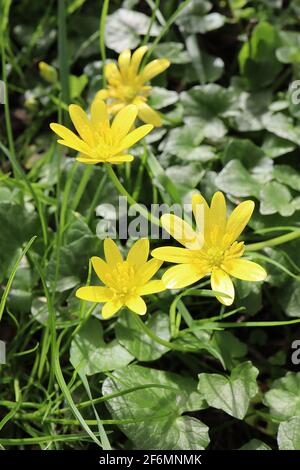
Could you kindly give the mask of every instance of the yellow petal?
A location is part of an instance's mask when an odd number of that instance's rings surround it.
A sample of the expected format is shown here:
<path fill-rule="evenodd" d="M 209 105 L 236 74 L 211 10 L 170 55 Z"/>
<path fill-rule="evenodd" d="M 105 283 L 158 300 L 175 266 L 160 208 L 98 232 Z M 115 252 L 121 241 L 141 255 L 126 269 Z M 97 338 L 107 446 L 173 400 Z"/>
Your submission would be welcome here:
<path fill-rule="evenodd" d="M 242 280 L 249 281 L 262 281 L 266 279 L 267 273 L 263 267 L 256 263 L 246 259 L 234 259 L 225 263 L 224 264 L 224 269 L 232 276 Z"/>
<path fill-rule="evenodd" d="M 127 261 L 137 269 L 147 262 L 147 261 L 149 254 L 149 240 L 146 238 L 142 238 L 135 242 L 130 249 L 127 256 Z"/>
<path fill-rule="evenodd" d="M 226 224 L 226 204 L 224 196 L 219 190 L 213 196 L 209 212 L 209 218 L 208 222 L 209 226 L 209 242 L 214 245 L 219 244 L 225 232 Z"/>
<path fill-rule="evenodd" d="M 92 149 L 87 148 L 83 147 L 84 142 L 82 140 L 82 145 L 75 145 L 74 142 L 67 141 L 62 139 L 60 139 L 56 142 L 64 146 L 72 149 L 82 153 L 83 151 L 85 154 L 89 153 L 91 157 L 92 155 Z"/>
<path fill-rule="evenodd" d="M 138 290 L 138 294 L 142 296 L 143 295 L 147 295 L 157 293 L 165 290 L 165 286 L 163 282 L 160 280 L 153 280 L 151 281 L 150 281 L 140 288 Z"/>
<path fill-rule="evenodd" d="M 123 101 L 119 101 L 121 102 L 113 102 L 113 103 L 108 105 L 108 109 L 110 114 L 115 114 L 125 107 L 125 105 Z"/>
<path fill-rule="evenodd" d="M 87 153 L 91 150 L 90 149 L 88 145 L 84 142 L 74 133 L 64 126 L 56 123 L 52 123 L 51 122 L 50 127 L 56 134 L 60 136 L 63 140 L 58 142 L 64 145 L 80 152 Z"/>
<path fill-rule="evenodd" d="M 76 157 L 76 160 L 80 162 L 85 164 L 94 165 L 98 163 L 102 163 L 105 161 L 100 159 L 95 159 L 91 157 L 85 156 L 87 157 Z"/>
<path fill-rule="evenodd" d="M 139 127 L 131 132 L 124 138 L 122 140 L 120 143 L 120 150 L 126 149 L 129 148 L 148 134 L 153 128 L 153 126 L 149 124 L 146 124 Z"/>
<path fill-rule="evenodd" d="M 123 259 L 119 249 L 115 242 L 111 239 L 107 237 L 104 241 L 104 251 L 106 260 L 109 265 L 113 266 L 118 263 L 122 263 Z"/>
<path fill-rule="evenodd" d="M 145 82 L 150 80 L 154 77 L 161 73 L 165 70 L 170 66 L 170 61 L 166 59 L 162 58 L 164 59 L 157 59 L 152 61 L 148 64 L 145 67 L 142 73 L 141 74 L 142 77 Z"/>
<path fill-rule="evenodd" d="M 138 104 L 138 115 L 141 120 L 146 123 L 152 124 L 154 127 L 158 127 L 162 126 L 162 121 L 160 115 L 155 111 L 147 104 L 143 102 Z"/>
<path fill-rule="evenodd" d="M 198 193 L 194 193 L 192 197 L 192 207 L 193 213 L 196 223 L 197 229 L 198 229 L 200 233 L 204 234 L 204 239 L 206 233 L 208 229 L 208 226 L 207 226 L 209 218 L 209 207 L 206 201 L 202 195 Z"/>
<path fill-rule="evenodd" d="M 121 80 L 121 76 L 119 70 L 117 66 L 114 62 L 111 62 L 105 65 L 105 76 L 109 83 L 110 82 L 114 80 Z"/>
<path fill-rule="evenodd" d="M 171 214 L 164 214 L 161 218 L 161 222 L 165 230 L 174 238 L 180 243 L 186 247 L 193 250 L 201 249 L 203 245 L 203 237 L 195 232 L 189 224 L 179 217 L 175 215 Z"/>
<path fill-rule="evenodd" d="M 226 202 L 223 193 L 219 191 L 217 191 L 213 196 L 210 207 L 209 214 L 210 224 L 213 225 L 219 225 L 222 229 L 223 232 L 225 230 L 226 220 Z"/>
<path fill-rule="evenodd" d="M 80 106 L 71 104 L 69 107 L 69 113 L 72 121 L 77 131 L 80 136 L 88 145 L 93 146 L 94 140 L 92 128 L 89 120 L 87 115 Z"/>
<path fill-rule="evenodd" d="M 137 106 L 132 104 L 125 107 L 120 111 L 117 114 L 112 123 L 111 128 L 116 137 L 119 141 L 125 137 L 128 133 L 132 127 L 137 116 L 138 110 Z"/>
<path fill-rule="evenodd" d="M 232 305 L 234 298 L 234 287 L 229 275 L 221 269 L 214 269 L 211 275 L 211 286 L 213 290 L 222 293 L 226 294 L 225 296 L 219 295 L 216 298 L 223 304 L 227 306 Z"/>
<path fill-rule="evenodd" d="M 143 315 L 146 313 L 147 309 L 147 307 L 144 300 L 141 297 L 137 296 L 136 297 L 132 297 L 127 300 L 126 302 L 126 306 L 135 313 L 139 315 Z"/>
<path fill-rule="evenodd" d="M 176 289 L 185 287 L 195 283 L 203 277 L 205 273 L 199 271 L 194 265 L 190 264 L 182 264 L 171 267 L 167 270 L 162 277 L 162 280 L 167 289 Z"/>
<path fill-rule="evenodd" d="M 101 312 L 104 319 L 107 319 L 111 317 L 117 313 L 123 305 L 119 300 L 114 300 L 116 301 L 110 301 L 103 305 L 102 310 Z"/>
<path fill-rule="evenodd" d="M 147 46 L 142 46 L 137 49 L 136 50 L 132 55 L 130 66 L 130 73 L 132 77 L 137 74 L 139 68 L 141 63 L 141 61 L 145 53 L 147 52 L 148 48 Z"/>
<path fill-rule="evenodd" d="M 154 258 L 169 262 L 176 263 L 192 263 L 195 258 L 195 251 L 184 248 L 170 247 L 166 246 L 166 247 L 157 248 L 152 250 L 151 254 Z"/>
<path fill-rule="evenodd" d="M 238 238 L 244 229 L 250 219 L 254 209 L 254 202 L 250 200 L 243 202 L 236 207 L 231 214 L 227 222 L 226 231 L 230 238 L 231 243 Z"/>
<path fill-rule="evenodd" d="M 91 109 L 91 121 L 94 128 L 94 129 L 98 130 L 100 126 L 98 125 L 101 123 L 107 126 L 108 128 L 109 124 L 109 118 L 106 103 L 105 105 L 104 101 L 97 98 L 92 102 Z"/>
<path fill-rule="evenodd" d="M 126 78 L 128 74 L 128 71 L 130 63 L 131 56 L 131 52 L 129 49 L 125 49 L 127 50 L 122 51 L 118 58 L 118 63 L 121 74 L 124 78 Z"/>
<path fill-rule="evenodd" d="M 105 89 L 102 89 L 98 91 L 95 96 L 94 100 L 106 100 L 109 96 L 109 91 Z"/>
<path fill-rule="evenodd" d="M 163 263 L 162 261 L 155 259 L 151 259 L 144 264 L 137 270 L 136 275 L 136 279 L 139 285 L 143 285 L 147 283 L 156 273 L 159 269 Z"/>
<path fill-rule="evenodd" d="M 106 160 L 106 162 L 113 163 L 117 164 L 125 162 L 130 162 L 134 160 L 134 158 L 132 155 L 128 154 L 119 154 L 121 155 L 116 155 L 111 157 Z"/>
<path fill-rule="evenodd" d="M 109 301 L 112 297 L 112 293 L 109 288 L 98 286 L 86 286 L 79 288 L 76 292 L 75 296 L 81 299 L 93 302 L 105 302 Z"/>
<path fill-rule="evenodd" d="M 107 274 L 111 274 L 111 270 L 109 266 L 105 261 L 98 257 L 94 256 L 91 259 L 92 265 L 97 275 L 101 281 L 105 284 L 106 284 Z"/>

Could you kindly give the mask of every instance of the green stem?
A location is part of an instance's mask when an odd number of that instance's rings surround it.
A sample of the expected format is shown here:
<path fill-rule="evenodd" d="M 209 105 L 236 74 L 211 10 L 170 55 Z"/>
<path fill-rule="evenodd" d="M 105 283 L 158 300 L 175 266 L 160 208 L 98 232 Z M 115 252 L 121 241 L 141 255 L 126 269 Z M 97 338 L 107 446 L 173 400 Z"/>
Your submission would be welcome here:
<path fill-rule="evenodd" d="M 140 191 L 142 184 L 142 179 L 144 171 L 147 158 L 147 147 L 144 141 L 144 150 L 139 167 L 137 176 L 136 178 L 136 182 L 135 187 L 133 191 L 133 199 L 138 199 L 140 192 Z"/>
<path fill-rule="evenodd" d="M 140 327 L 144 332 L 150 338 L 157 343 L 169 349 L 170 349 L 183 352 L 190 352 L 192 351 L 188 348 L 183 347 L 171 342 L 165 340 L 159 337 L 149 328 L 147 326 L 141 319 L 138 315 L 134 314 L 133 313 L 133 317 L 138 327 Z"/>
<path fill-rule="evenodd" d="M 31 183 L 18 160 L 16 155 L 14 143 L 14 139 L 11 122 L 10 113 L 8 90 L 6 67 L 6 52 L 5 48 L 6 44 L 5 37 L 2 28 L 0 30 L 0 39 L 2 63 L 2 75 L 3 81 L 5 85 L 4 94 L 4 111 L 7 136 L 9 148 L 9 152 L 8 157 L 11 163 L 13 170 L 15 178 L 23 180 L 31 195 L 35 203 L 38 213 L 41 225 L 43 237 L 44 245 L 47 246 L 48 241 L 47 228 L 47 224 L 44 212 L 39 199 L 36 194 Z"/>
<path fill-rule="evenodd" d="M 69 84 L 69 65 L 67 49 L 67 44 L 66 21 L 66 15 L 65 0 L 59 0 L 58 5 L 58 51 L 59 65 L 60 77 L 62 92 L 62 100 L 65 104 L 70 102 Z"/>
<path fill-rule="evenodd" d="M 103 188 L 106 182 L 107 177 L 105 173 L 102 177 L 94 195 L 93 199 L 89 207 L 86 218 L 87 224 L 89 224 L 91 220 L 98 203 L 99 198 Z"/>
<path fill-rule="evenodd" d="M 60 365 L 60 360 L 59 353 L 60 343 L 62 339 L 62 335 L 57 340 L 56 327 L 56 315 L 52 299 L 46 281 L 43 271 L 41 269 L 37 260 L 32 258 L 37 271 L 40 276 L 47 302 L 49 314 L 48 323 L 50 335 L 51 349 L 51 368 L 50 383 L 53 382 L 53 377 L 54 375 L 62 392 L 64 397 L 78 422 L 79 422 L 85 431 L 97 445 L 105 450 L 108 450 L 98 439 L 90 428 L 86 421 L 77 408 L 74 402 L 70 391 L 65 381 Z M 107 441 L 107 438 L 104 429 L 102 431 L 101 441 L 104 433 Z"/>
<path fill-rule="evenodd" d="M 103 88 L 105 88 L 106 84 L 105 71 L 104 67 L 105 67 L 106 58 L 105 37 L 105 24 L 109 6 L 109 0 L 104 0 L 101 12 L 100 23 L 100 33 L 99 37 L 100 45 L 100 49 L 102 64 L 102 78 Z"/>
<path fill-rule="evenodd" d="M 143 216 L 151 222 L 160 227 L 161 227 L 161 225 L 159 219 L 148 212 L 148 210 L 135 201 L 135 200 L 128 192 L 124 187 L 120 181 L 118 177 L 112 168 L 110 164 L 105 164 L 105 167 L 108 175 L 118 191 L 122 196 L 126 197 L 130 205 L 135 205 L 137 211 Z"/>
<path fill-rule="evenodd" d="M 150 19 L 148 30 L 142 42 L 141 46 L 147 45 L 150 35 L 152 27 L 154 23 L 157 11 L 159 8 L 160 4 L 160 0 L 155 0 L 155 4 L 152 10 L 151 21 Z"/>
<path fill-rule="evenodd" d="M 12 283 L 17 270 L 20 263 L 22 259 L 27 252 L 30 248 L 37 236 L 33 236 L 22 251 L 19 256 L 15 263 L 11 272 L 6 286 L 0 303 L 0 322 L 2 317 L 6 302 Z"/>
<path fill-rule="evenodd" d="M 245 250 L 248 251 L 253 251 L 260 250 L 266 248 L 275 246 L 291 241 L 300 237 L 300 230 L 297 230 L 297 231 L 276 237 L 272 239 L 248 245 L 246 245 Z"/>
<path fill-rule="evenodd" d="M 213 324 L 218 327 L 225 328 L 247 327 L 269 327 L 282 326 L 300 323 L 300 319 L 294 319 L 296 320 L 282 321 L 258 322 L 242 322 L 238 323 L 238 322 L 233 323 L 229 322 L 214 322 Z"/>
<path fill-rule="evenodd" d="M 192 0 L 187 0 L 183 1 L 171 16 L 163 27 L 159 35 L 154 40 L 152 45 L 146 54 L 144 59 L 143 61 L 142 68 L 145 63 L 146 63 L 148 59 L 151 55 L 159 42 L 161 41 L 162 37 L 166 34 L 173 23 L 174 23 L 181 12 Z"/>

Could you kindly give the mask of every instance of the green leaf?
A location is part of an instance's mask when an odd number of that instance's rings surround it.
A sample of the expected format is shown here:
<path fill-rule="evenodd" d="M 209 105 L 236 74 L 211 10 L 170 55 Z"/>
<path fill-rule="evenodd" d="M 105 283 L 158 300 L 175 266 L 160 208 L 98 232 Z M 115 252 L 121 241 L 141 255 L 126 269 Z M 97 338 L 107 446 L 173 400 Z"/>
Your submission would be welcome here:
<path fill-rule="evenodd" d="M 31 308 L 32 296 L 32 286 L 33 282 L 31 270 L 28 266 L 20 266 L 17 270 L 9 292 L 8 301 L 7 303 L 10 310 L 14 312 L 30 312 Z"/>
<path fill-rule="evenodd" d="M 248 443 L 244 444 L 239 450 L 273 450 L 267 444 L 262 441 L 258 439 L 251 439 Z"/>
<path fill-rule="evenodd" d="M 282 47 L 278 48 L 276 52 L 277 59 L 281 62 L 285 64 L 294 63 L 300 63 L 300 42 L 298 33 L 295 31 L 280 31 L 280 38 L 282 42 Z"/>
<path fill-rule="evenodd" d="M 284 310 L 287 316 L 292 317 L 300 317 L 300 312 L 299 308 L 300 302 L 300 284 L 298 280 L 293 280 L 291 283 L 289 279 L 289 281 L 285 288 L 280 295 L 279 300 L 280 304 Z"/>
<path fill-rule="evenodd" d="M 286 217 L 291 215 L 294 213 L 295 209 L 291 203 L 292 196 L 288 188 L 277 182 L 273 181 L 268 183 L 261 189 L 260 196 L 261 202 L 260 206 L 260 210 L 261 214 L 266 215 L 275 214 L 273 213 L 279 212 L 279 214 Z"/>
<path fill-rule="evenodd" d="M 270 412 L 277 420 L 284 421 L 295 416 L 300 416 L 300 373 L 288 372 L 285 376 L 275 381 L 272 385 L 271 389 L 264 395 L 264 404 L 270 408 Z"/>
<path fill-rule="evenodd" d="M 100 372 L 116 370 L 128 365 L 134 358 L 125 348 L 121 346 L 117 340 L 113 340 L 109 343 L 105 343 L 103 337 L 103 331 L 102 326 L 99 320 L 93 318 L 88 320 L 82 328 L 76 335 L 72 341 L 70 352 L 70 361 L 75 369 L 78 369 L 87 375 L 92 375 Z"/>
<path fill-rule="evenodd" d="M 178 98 L 178 95 L 176 91 L 167 90 L 167 89 L 159 87 L 153 87 L 149 98 L 149 105 L 154 108 L 156 109 L 160 109 L 171 105 L 177 102 Z"/>
<path fill-rule="evenodd" d="M 226 20 L 226 17 L 216 12 L 206 14 L 211 8 L 210 2 L 196 0 L 192 2 L 185 8 L 183 10 L 179 16 L 176 21 L 182 32 L 191 33 L 199 33 L 203 34 L 210 31 L 217 29 L 223 26 Z"/>
<path fill-rule="evenodd" d="M 275 165 L 273 171 L 273 175 L 274 177 L 277 181 L 286 185 L 297 191 L 300 191 L 300 173 L 290 166 L 286 165 Z"/>
<path fill-rule="evenodd" d="M 215 408 L 221 409 L 226 412 L 226 413 L 239 419 L 243 419 L 247 412 L 251 398 L 255 396 L 258 390 L 256 382 L 256 378 L 259 372 L 250 362 L 244 362 L 234 368 L 229 376 L 225 376 L 218 374 L 213 374 L 203 373 L 199 374 L 199 382 L 198 389 L 204 397 L 209 405 Z"/>
<path fill-rule="evenodd" d="M 258 282 L 251 282 L 243 281 L 236 279 L 235 282 L 236 294 L 237 294 L 236 298 L 235 303 L 237 307 L 244 307 L 248 315 L 253 315 L 259 311 L 262 307 L 262 283 Z"/>
<path fill-rule="evenodd" d="M 140 41 L 140 36 L 147 34 L 150 22 L 151 21 L 149 17 L 142 13 L 135 11 L 128 10 L 124 8 L 119 8 L 112 14 L 107 16 L 106 20 L 105 35 L 105 43 L 107 47 L 119 53 L 128 48 L 133 49 L 139 45 Z M 157 36 L 161 29 L 155 21 L 152 25 L 150 32 L 151 36 Z"/>
<path fill-rule="evenodd" d="M 280 423 L 278 430 L 277 438 L 279 450 L 300 450 L 300 417 L 294 417 L 285 422 Z"/>
<path fill-rule="evenodd" d="M 243 139 L 231 138 L 228 142 L 225 148 L 222 160 L 224 164 L 228 163 L 231 160 L 238 160 L 246 167 L 244 168 L 250 169 L 258 164 L 264 156 L 263 150 L 248 139 Z"/>
<path fill-rule="evenodd" d="M 200 145 L 204 138 L 203 134 L 199 126 L 184 126 L 171 130 L 168 134 L 167 138 L 161 143 L 159 149 L 168 154 L 174 155 L 184 160 L 191 161 L 197 161 L 204 162 L 212 160 L 216 158 L 213 147 L 206 145 Z"/>
<path fill-rule="evenodd" d="M 158 44 L 154 50 L 153 55 L 159 58 L 167 58 L 174 64 L 185 64 L 191 62 L 189 55 L 184 49 L 183 44 L 178 42 L 163 42 L 165 43 Z"/>
<path fill-rule="evenodd" d="M 249 87 L 255 89 L 262 88 L 274 82 L 274 80 L 283 67 L 276 57 L 276 50 L 280 43 L 277 30 L 274 26 L 266 22 L 260 22 L 255 28 L 249 41 L 244 44 L 239 54 L 239 63 L 241 72 L 247 80 Z"/>
<path fill-rule="evenodd" d="M 204 50 L 200 48 L 198 42 L 196 34 L 190 35 L 186 38 L 186 44 L 187 50 L 190 56 L 192 64 L 194 69 L 189 67 L 185 69 L 185 75 L 189 82 L 194 82 L 196 78 L 203 85 L 208 82 L 213 82 L 219 79 L 223 73 L 224 67 L 224 63 L 222 59 L 218 57 L 215 57 L 209 54 Z"/>
<path fill-rule="evenodd" d="M 36 213 L 30 205 L 20 204 L 16 204 L 12 202 L 0 202 L 0 224 L 1 228 L 0 233 L 0 245 L 2 248 L 0 251 L 0 280 L 4 277 L 11 264 L 18 253 L 18 250 L 22 248 L 23 243 L 29 240 L 32 236 L 40 234 L 39 222 Z"/>
<path fill-rule="evenodd" d="M 88 77 L 84 74 L 80 75 L 82 76 L 69 75 L 70 86 L 70 98 L 74 99 L 80 97 L 83 91 L 88 83 Z"/>
<path fill-rule="evenodd" d="M 146 450 L 151 449 L 180 450 L 202 450 L 209 444 L 208 427 L 196 418 L 181 415 L 185 412 L 203 409 L 206 405 L 202 397 L 196 390 L 196 382 L 181 375 L 143 367 L 135 365 L 131 365 L 119 371 L 114 372 L 112 377 L 108 378 L 104 381 L 102 392 L 104 396 L 129 390 L 133 387 L 144 387 L 110 399 L 106 402 L 108 408 L 114 419 L 121 420 L 135 420 L 134 424 L 119 424 L 120 428 L 129 439 L 134 443 L 135 447 Z"/>
<path fill-rule="evenodd" d="M 214 82 L 218 80 L 223 75 L 224 69 L 224 62 L 221 57 L 216 57 L 208 53 L 204 50 L 201 51 L 202 60 L 202 64 L 205 76 L 207 82 Z"/>
<path fill-rule="evenodd" d="M 265 127 L 268 131 L 273 133 L 277 136 L 300 145 L 300 131 L 299 126 L 294 126 L 293 121 L 290 117 L 282 113 L 278 113 L 274 114 L 270 113 L 266 113 L 263 117 L 263 123 Z"/>
<path fill-rule="evenodd" d="M 185 166 L 179 165 L 175 165 L 169 166 L 166 170 L 166 174 L 176 185 L 179 190 L 183 189 L 184 194 L 197 186 L 202 179 L 205 173 L 205 171 L 202 166 L 200 162 L 193 162 L 183 165 Z"/>
<path fill-rule="evenodd" d="M 99 253 L 101 244 L 97 237 L 93 234 L 88 226 L 82 218 L 76 218 L 74 217 L 64 234 L 64 240 L 59 252 L 60 261 L 58 281 L 55 289 L 59 292 L 63 292 L 74 287 L 80 282 L 84 282 L 86 278 L 89 261 L 89 258 Z M 57 265 L 56 255 L 54 253 L 48 265 L 47 272 L 47 279 L 50 284 L 55 280 Z"/>
<path fill-rule="evenodd" d="M 268 134 L 265 139 L 263 143 L 262 149 L 264 150 L 265 154 L 271 158 L 275 158 L 293 151 L 296 147 L 296 145 L 287 140 L 281 138 L 273 134 Z"/>
<path fill-rule="evenodd" d="M 233 99 L 233 95 L 231 91 L 216 84 L 206 84 L 208 85 L 196 86 L 187 91 L 180 94 L 180 99 L 184 109 L 184 114 L 190 116 L 196 116 L 205 119 L 210 120 L 216 117 L 222 116 L 230 107 Z"/>
<path fill-rule="evenodd" d="M 260 188 L 261 188 L 260 184 L 256 181 L 242 164 L 237 160 L 231 160 L 224 167 L 221 171 L 216 178 L 216 184 L 218 188 L 228 193 L 238 197 L 243 197 L 252 196 L 259 197 Z"/>
<path fill-rule="evenodd" d="M 195 352 L 199 352 L 206 351 L 218 360 L 220 361 L 224 369 L 232 369 L 236 363 L 238 359 L 245 356 L 247 348 L 242 342 L 235 338 L 233 334 L 229 332 L 204 330 L 195 324 L 186 332 L 176 338 L 175 343 L 179 345 L 186 346 L 190 349 L 194 349 Z"/>
<path fill-rule="evenodd" d="M 115 330 L 116 336 L 120 344 L 126 348 L 134 357 L 140 361 L 150 361 L 158 359 L 169 350 L 169 349 L 152 340 L 149 336 L 144 333 L 142 329 L 138 327 L 131 312 L 124 311 L 119 317 Z M 156 312 L 147 319 L 146 324 L 157 336 L 167 341 L 170 339 L 169 322 L 169 316 L 161 312 Z"/>
<path fill-rule="evenodd" d="M 249 93 L 244 90 L 245 84 L 243 80 L 236 79 L 238 80 L 233 80 L 233 86 L 231 88 L 234 98 L 232 106 L 225 115 L 228 119 L 231 127 L 241 132 L 258 131 L 264 129 L 263 118 L 268 109 L 269 104 L 270 105 L 272 97 L 270 90 L 256 90 Z"/>
<path fill-rule="evenodd" d="M 158 186 L 163 192 L 167 192 L 171 198 L 172 202 L 181 203 L 181 198 L 177 188 L 173 182 L 167 175 L 164 169 L 160 164 L 156 157 L 154 156 L 152 152 L 148 152 L 147 162 L 153 176 L 153 180 L 154 184 Z"/>
<path fill-rule="evenodd" d="M 240 359 L 246 355 L 247 351 L 247 346 L 243 343 L 231 333 L 226 331 L 216 331 L 212 334 L 211 345 L 212 347 L 219 351 L 226 368 L 230 370 L 234 368 L 234 367 Z"/>

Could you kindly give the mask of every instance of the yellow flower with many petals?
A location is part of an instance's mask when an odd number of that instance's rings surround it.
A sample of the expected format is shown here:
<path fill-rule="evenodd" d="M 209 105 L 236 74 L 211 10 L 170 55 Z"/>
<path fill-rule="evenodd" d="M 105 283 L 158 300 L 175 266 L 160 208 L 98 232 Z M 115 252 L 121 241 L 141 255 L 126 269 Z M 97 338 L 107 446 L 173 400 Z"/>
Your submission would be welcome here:
<path fill-rule="evenodd" d="M 159 292 L 165 290 L 165 286 L 161 280 L 151 280 L 162 264 L 162 261 L 153 258 L 148 261 L 149 251 L 149 243 L 148 239 L 141 239 L 134 243 L 128 253 L 126 261 L 124 260 L 115 242 L 111 239 L 105 239 L 104 244 L 104 250 L 106 262 L 98 257 L 92 257 L 91 261 L 96 274 L 105 286 L 88 286 L 79 288 L 76 292 L 76 296 L 81 299 L 93 302 L 105 302 L 101 312 L 104 319 L 108 319 L 117 313 L 124 305 L 138 315 L 145 315 L 147 308 L 142 296 Z"/>
<path fill-rule="evenodd" d="M 151 91 L 151 86 L 145 84 L 168 68 L 170 64 L 168 60 L 164 58 L 153 60 L 142 69 L 144 70 L 139 70 L 142 59 L 148 49 L 147 46 L 141 46 L 132 55 L 129 49 L 124 50 L 119 56 L 118 61 L 118 66 L 113 62 L 108 63 L 105 67 L 105 74 L 108 84 L 107 88 L 99 91 L 96 96 L 96 99 L 106 99 L 111 113 L 116 113 L 125 106 L 129 104 L 135 104 L 138 108 L 138 115 L 141 120 L 154 126 L 158 127 L 162 125 L 161 116 L 147 104 L 147 98 Z"/>
<path fill-rule="evenodd" d="M 53 131 L 61 137 L 59 143 L 80 152 L 77 160 L 86 164 L 107 163 L 112 163 L 117 164 L 132 161 L 134 157 L 125 151 L 139 141 L 153 129 L 152 125 L 146 124 L 132 130 L 137 114 L 138 110 L 135 105 L 129 105 L 123 108 L 115 117 L 111 125 L 110 125 L 108 112 L 106 104 L 101 100 L 94 100 L 91 107 L 91 115 L 90 119 L 80 106 L 73 104 L 69 106 L 69 111 L 71 119 L 80 137 L 64 126 L 56 123 L 51 123 L 50 126 Z"/>
<path fill-rule="evenodd" d="M 224 196 L 221 192 L 216 192 L 212 199 L 210 208 L 201 194 L 194 195 L 192 199 L 192 207 L 198 230 L 194 231 L 190 225 L 175 215 L 166 214 L 161 217 L 162 224 L 166 231 L 186 248 L 170 247 L 155 248 L 151 254 L 156 258 L 161 260 L 179 264 L 168 269 L 163 276 L 162 279 L 167 288 L 183 288 L 196 282 L 207 275 L 211 275 L 211 286 L 213 290 L 226 295 L 217 295 L 217 299 L 225 305 L 232 305 L 234 298 L 234 287 L 230 276 L 247 281 L 263 281 L 267 275 L 266 271 L 258 264 L 246 259 L 241 258 L 244 251 L 244 242 L 238 242 L 237 240 L 247 224 L 254 209 L 254 202 L 249 200 L 241 203 L 233 211 L 227 221 L 226 210 L 226 204 Z"/>

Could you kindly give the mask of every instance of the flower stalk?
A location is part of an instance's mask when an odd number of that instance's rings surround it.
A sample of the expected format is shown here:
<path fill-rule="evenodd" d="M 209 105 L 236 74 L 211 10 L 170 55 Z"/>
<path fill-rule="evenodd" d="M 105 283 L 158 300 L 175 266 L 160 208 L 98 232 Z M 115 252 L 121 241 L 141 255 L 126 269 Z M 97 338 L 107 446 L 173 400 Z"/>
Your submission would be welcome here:
<path fill-rule="evenodd" d="M 271 247 L 280 245 L 296 239 L 300 237 L 300 230 L 298 230 L 287 234 L 276 237 L 273 238 L 265 241 L 255 243 L 245 246 L 245 251 L 255 251 L 260 250 Z"/>

